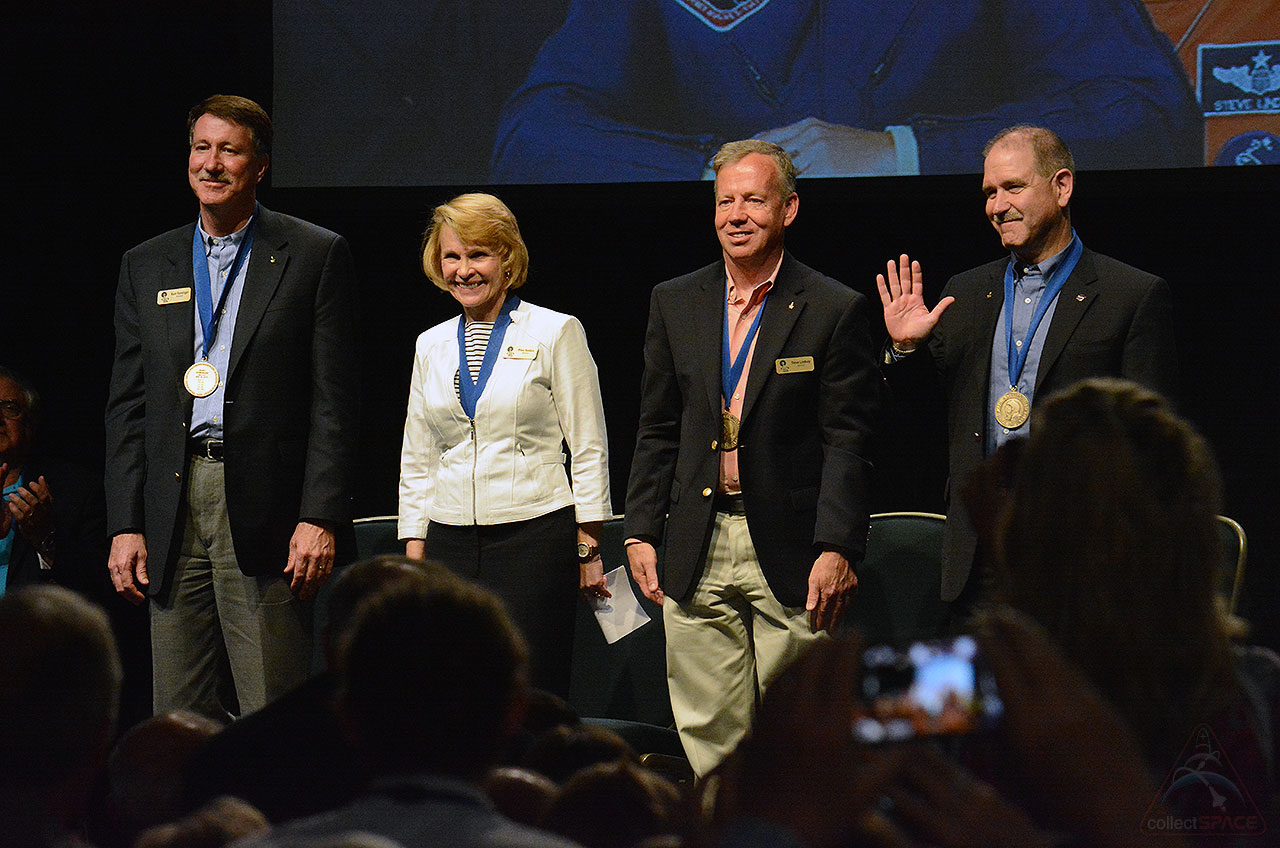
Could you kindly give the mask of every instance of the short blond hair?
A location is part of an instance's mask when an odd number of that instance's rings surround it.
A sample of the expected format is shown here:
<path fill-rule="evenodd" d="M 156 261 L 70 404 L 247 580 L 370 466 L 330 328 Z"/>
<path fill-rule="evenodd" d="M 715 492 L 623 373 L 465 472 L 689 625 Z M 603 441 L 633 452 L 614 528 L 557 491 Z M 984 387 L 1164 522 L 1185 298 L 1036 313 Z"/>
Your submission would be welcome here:
<path fill-rule="evenodd" d="M 723 167 L 737 163 L 747 156 L 754 153 L 766 156 L 774 162 L 776 171 L 776 187 L 784 200 L 796 192 L 797 182 L 797 172 L 793 161 L 785 149 L 775 143 L 755 138 L 728 142 L 719 149 L 712 159 L 712 170 L 717 176 Z"/>
<path fill-rule="evenodd" d="M 493 251 L 500 259 L 502 269 L 511 289 L 519 288 L 527 279 L 529 256 L 514 214 L 500 199 L 490 194 L 477 192 L 460 195 L 434 208 L 431 221 L 423 235 L 422 266 L 426 275 L 436 287 L 448 291 L 441 267 L 440 231 L 446 226 L 452 229 L 462 242 L 482 246 Z"/>

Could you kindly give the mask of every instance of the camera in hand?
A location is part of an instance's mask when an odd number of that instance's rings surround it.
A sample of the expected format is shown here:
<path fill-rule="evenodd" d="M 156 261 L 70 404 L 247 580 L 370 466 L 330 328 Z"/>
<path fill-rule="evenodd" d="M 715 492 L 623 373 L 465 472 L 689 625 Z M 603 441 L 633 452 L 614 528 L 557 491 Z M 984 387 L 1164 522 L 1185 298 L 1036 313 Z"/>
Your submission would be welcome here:
<path fill-rule="evenodd" d="M 904 649 L 881 645 L 868 648 L 864 655 L 864 668 L 852 723 L 853 738 L 866 743 L 897 742 L 924 736 L 968 734 L 988 730 L 995 726 L 1003 710 L 993 676 L 982 662 L 976 641 L 970 636 L 963 635 L 943 641 L 918 642 Z"/>

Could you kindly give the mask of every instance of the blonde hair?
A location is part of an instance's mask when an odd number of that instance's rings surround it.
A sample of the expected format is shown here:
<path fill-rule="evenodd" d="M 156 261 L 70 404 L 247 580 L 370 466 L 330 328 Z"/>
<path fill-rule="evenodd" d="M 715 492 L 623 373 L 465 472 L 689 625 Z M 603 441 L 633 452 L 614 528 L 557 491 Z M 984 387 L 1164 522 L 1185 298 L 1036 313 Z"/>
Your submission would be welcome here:
<path fill-rule="evenodd" d="M 466 193 L 434 208 L 431 221 L 423 235 L 422 266 L 426 275 L 437 288 L 447 291 L 448 287 L 441 269 L 440 231 L 444 227 L 450 227 L 461 241 L 490 249 L 499 257 L 502 269 L 511 289 L 519 288 L 527 279 L 529 259 L 527 250 L 514 215 L 500 199 L 488 193 Z"/>
<path fill-rule="evenodd" d="M 722 168 L 737 163 L 747 156 L 754 153 L 768 157 L 774 162 L 776 170 L 776 187 L 780 195 L 784 200 L 796 193 L 797 183 L 797 174 L 795 166 L 790 156 L 785 149 L 775 143 L 759 139 L 745 139 L 726 143 L 717 151 L 712 160 L 713 172 L 718 175 Z"/>

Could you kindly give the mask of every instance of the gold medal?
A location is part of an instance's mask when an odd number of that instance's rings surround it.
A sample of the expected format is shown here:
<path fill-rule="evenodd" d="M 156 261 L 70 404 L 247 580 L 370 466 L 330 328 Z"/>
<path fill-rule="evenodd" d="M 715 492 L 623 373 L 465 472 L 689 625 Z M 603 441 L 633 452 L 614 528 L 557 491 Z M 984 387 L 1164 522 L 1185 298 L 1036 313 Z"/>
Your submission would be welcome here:
<path fill-rule="evenodd" d="M 200 398 L 208 397 L 216 390 L 219 384 L 219 375 L 215 367 L 207 361 L 201 361 L 193 364 L 186 371 L 183 378 L 184 387 L 193 397 Z"/>
<path fill-rule="evenodd" d="M 1015 389 L 1012 388 L 998 399 L 994 408 L 995 418 L 1001 426 L 1009 430 L 1013 430 L 1023 425 L 1029 417 L 1031 406 L 1027 397 Z"/>
<path fill-rule="evenodd" d="M 720 442 L 720 450 L 725 451 L 731 451 L 738 449 L 738 441 L 740 425 L 740 420 L 728 410 L 724 410 L 722 414 L 722 434 Z"/>

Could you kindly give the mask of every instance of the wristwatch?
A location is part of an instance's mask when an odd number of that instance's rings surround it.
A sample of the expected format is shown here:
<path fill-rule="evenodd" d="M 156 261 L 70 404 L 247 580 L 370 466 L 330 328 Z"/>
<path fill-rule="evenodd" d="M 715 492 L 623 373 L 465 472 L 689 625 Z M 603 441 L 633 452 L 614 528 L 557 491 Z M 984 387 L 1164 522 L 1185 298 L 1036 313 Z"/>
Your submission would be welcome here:
<path fill-rule="evenodd" d="M 579 563 L 582 564 L 589 562 L 599 557 L 601 548 L 596 545 L 589 545 L 580 541 L 577 545 L 577 554 Z"/>

